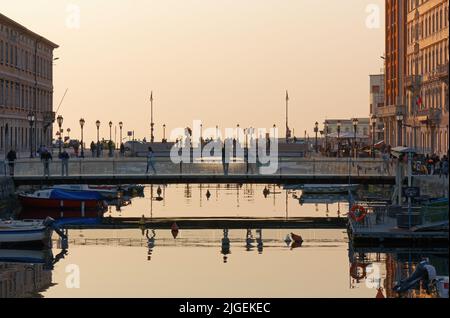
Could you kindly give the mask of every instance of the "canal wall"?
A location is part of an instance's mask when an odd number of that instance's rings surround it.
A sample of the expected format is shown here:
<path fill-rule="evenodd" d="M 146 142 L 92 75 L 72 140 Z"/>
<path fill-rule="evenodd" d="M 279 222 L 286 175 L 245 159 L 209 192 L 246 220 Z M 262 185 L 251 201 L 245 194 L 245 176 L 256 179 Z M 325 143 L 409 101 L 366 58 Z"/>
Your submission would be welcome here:
<path fill-rule="evenodd" d="M 17 211 L 17 202 L 15 194 L 15 187 L 13 182 L 10 177 L 0 177 L 0 218 L 5 218 L 13 216 Z"/>
<path fill-rule="evenodd" d="M 449 181 L 448 177 L 443 177 L 445 176 L 440 177 L 437 175 L 430 176 L 413 176 L 413 186 L 419 187 L 422 195 L 433 197 L 444 197 L 449 198 Z"/>

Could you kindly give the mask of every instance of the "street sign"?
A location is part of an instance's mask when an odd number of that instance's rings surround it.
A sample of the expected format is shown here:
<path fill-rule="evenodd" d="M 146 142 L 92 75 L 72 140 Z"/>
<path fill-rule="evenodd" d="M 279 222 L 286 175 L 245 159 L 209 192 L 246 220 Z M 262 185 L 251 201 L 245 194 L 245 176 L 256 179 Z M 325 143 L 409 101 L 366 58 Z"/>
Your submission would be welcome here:
<path fill-rule="evenodd" d="M 420 188 L 418 187 L 406 187 L 404 188 L 403 189 L 403 193 L 405 197 L 410 198 L 419 197 L 420 195 Z"/>

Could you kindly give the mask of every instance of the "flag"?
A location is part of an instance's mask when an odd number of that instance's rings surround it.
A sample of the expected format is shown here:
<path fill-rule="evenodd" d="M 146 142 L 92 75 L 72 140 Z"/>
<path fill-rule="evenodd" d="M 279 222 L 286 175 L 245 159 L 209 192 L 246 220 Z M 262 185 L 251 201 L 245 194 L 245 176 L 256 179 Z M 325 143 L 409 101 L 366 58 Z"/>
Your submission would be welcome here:
<path fill-rule="evenodd" d="M 416 103 L 419 107 L 420 106 L 422 105 L 422 100 L 421 96 L 418 96 Z"/>

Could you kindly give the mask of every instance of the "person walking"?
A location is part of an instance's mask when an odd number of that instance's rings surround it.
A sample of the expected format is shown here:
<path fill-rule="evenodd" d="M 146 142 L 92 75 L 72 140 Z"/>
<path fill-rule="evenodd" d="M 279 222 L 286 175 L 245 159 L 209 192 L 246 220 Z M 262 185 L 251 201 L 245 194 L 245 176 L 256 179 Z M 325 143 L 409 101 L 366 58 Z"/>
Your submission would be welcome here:
<path fill-rule="evenodd" d="M 125 153 L 125 147 L 123 141 L 120 145 L 120 155 L 123 157 Z"/>
<path fill-rule="evenodd" d="M 90 149 L 92 154 L 92 157 L 95 157 L 96 155 L 96 146 L 93 140 L 90 145 Z"/>
<path fill-rule="evenodd" d="M 59 156 L 60 161 L 61 159 L 61 175 L 63 176 L 67 176 L 69 175 L 68 170 L 69 159 L 70 157 L 67 151 L 64 149 L 62 153 Z"/>
<path fill-rule="evenodd" d="M 224 175 L 228 175 L 229 167 L 230 156 L 228 147 L 227 146 L 227 140 L 225 140 L 224 144 L 223 142 L 222 153 L 222 162 Z"/>
<path fill-rule="evenodd" d="M 155 168 L 154 165 L 153 158 L 154 160 L 154 153 L 152 147 L 148 147 L 147 160 L 146 175 L 149 171 L 150 167 L 151 167 L 155 175 L 157 173 Z"/>
<path fill-rule="evenodd" d="M 50 172 L 49 165 L 51 160 L 53 159 L 51 153 L 47 150 L 49 149 L 44 149 L 41 154 L 41 161 L 43 162 L 44 170 L 44 176 L 50 176 Z"/>
<path fill-rule="evenodd" d="M 8 152 L 7 157 L 8 163 L 10 176 L 14 176 L 14 172 L 15 160 L 17 159 L 17 155 L 15 151 L 15 150 L 12 149 Z"/>
<path fill-rule="evenodd" d="M 383 161 L 384 173 L 390 174 L 390 157 L 388 151 L 385 151 L 382 156 Z"/>

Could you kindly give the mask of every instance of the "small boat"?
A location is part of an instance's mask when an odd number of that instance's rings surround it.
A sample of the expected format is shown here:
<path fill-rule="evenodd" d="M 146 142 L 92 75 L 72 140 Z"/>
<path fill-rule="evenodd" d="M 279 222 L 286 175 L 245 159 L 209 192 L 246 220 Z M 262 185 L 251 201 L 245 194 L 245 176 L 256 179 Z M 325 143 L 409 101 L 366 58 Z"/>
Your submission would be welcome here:
<path fill-rule="evenodd" d="M 302 193 L 302 194 L 298 199 L 300 204 L 332 204 L 340 202 L 348 202 L 348 195 L 338 194 L 333 193 L 329 194 L 324 194 Z"/>
<path fill-rule="evenodd" d="M 102 185 L 96 186 L 98 185 L 76 184 L 71 184 L 67 185 L 55 185 L 50 189 L 55 189 L 73 192 L 91 192 L 96 193 L 100 195 L 102 199 L 109 200 L 115 199 L 119 197 L 119 191 L 116 186 Z"/>
<path fill-rule="evenodd" d="M 39 190 L 29 194 L 19 194 L 19 200 L 24 208 L 33 209 L 51 209 L 83 211 L 92 210 L 100 210 L 104 207 L 105 203 L 103 200 L 102 196 L 95 192 L 85 191 L 78 191 L 74 192 L 57 189 L 49 189 L 45 190 Z"/>
<path fill-rule="evenodd" d="M 359 184 L 335 184 L 337 185 L 329 184 L 306 184 L 301 186 L 300 191 L 301 189 L 304 194 L 346 194 L 350 191 L 354 191 L 358 189 Z"/>
<path fill-rule="evenodd" d="M 48 258 L 48 255 L 51 254 L 51 250 L 45 250 L 37 249 L 33 250 L 21 249 L 0 249 L 0 263 L 16 263 L 39 264 L 44 264 Z"/>
<path fill-rule="evenodd" d="M 48 221 L 36 220 L 24 220 L 20 221 L 16 220 L 2 220 L 0 223 L 0 245 L 17 244 L 32 244 L 36 243 L 47 244 L 51 236 L 52 228 L 46 222 Z"/>

